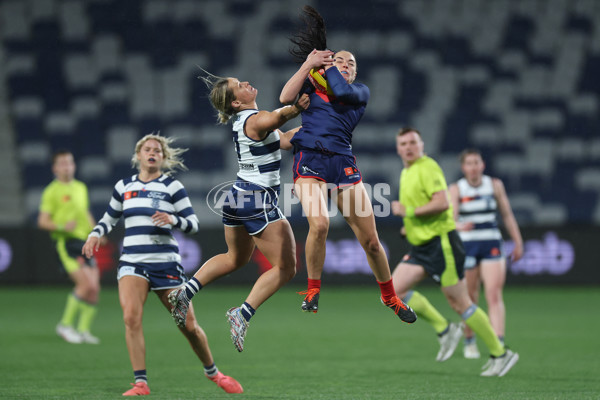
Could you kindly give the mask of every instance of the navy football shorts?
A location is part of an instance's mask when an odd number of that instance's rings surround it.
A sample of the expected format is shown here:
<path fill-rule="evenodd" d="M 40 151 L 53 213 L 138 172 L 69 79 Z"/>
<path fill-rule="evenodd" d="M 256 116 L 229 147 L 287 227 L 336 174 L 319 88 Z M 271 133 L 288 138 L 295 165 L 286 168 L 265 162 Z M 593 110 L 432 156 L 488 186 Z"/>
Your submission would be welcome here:
<path fill-rule="evenodd" d="M 356 157 L 352 156 L 333 153 L 327 153 L 302 149 L 294 154 L 293 178 L 294 182 L 299 178 L 313 178 L 327 183 L 334 184 L 337 188 L 341 188 L 345 186 L 351 186 L 361 182 L 362 178 L 361 174 L 356 165 Z"/>
<path fill-rule="evenodd" d="M 262 187 L 249 182 L 242 181 L 238 179 L 236 183 L 229 191 L 226 197 L 222 210 L 222 220 L 225 226 L 233 227 L 244 226 L 247 231 L 251 236 L 259 233 L 266 228 L 268 224 L 281 220 L 285 218 L 278 206 L 279 190 L 279 186 L 275 187 Z"/>
<path fill-rule="evenodd" d="M 465 265 L 465 269 L 471 269 L 480 264 L 481 261 L 486 260 L 497 260 L 503 257 L 502 240 L 482 240 L 480 241 L 463 241 L 466 254 Z"/>
<path fill-rule="evenodd" d="M 159 290 L 179 287 L 187 281 L 187 277 L 185 276 L 184 269 L 181 265 L 175 262 L 155 263 L 138 263 L 134 264 L 125 262 L 120 262 L 118 269 L 117 279 L 119 280 L 124 276 L 138 276 L 147 280 L 150 284 L 150 290 Z"/>

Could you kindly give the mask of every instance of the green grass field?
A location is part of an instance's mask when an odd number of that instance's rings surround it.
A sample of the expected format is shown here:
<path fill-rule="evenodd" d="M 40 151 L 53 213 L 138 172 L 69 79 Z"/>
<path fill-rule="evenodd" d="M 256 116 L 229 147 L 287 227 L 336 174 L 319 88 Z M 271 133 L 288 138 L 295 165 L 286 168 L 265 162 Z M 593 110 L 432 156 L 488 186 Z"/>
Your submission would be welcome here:
<path fill-rule="evenodd" d="M 520 354 L 521 360 L 504 378 L 479 378 L 479 371 L 485 360 L 464 360 L 460 344 L 455 355 L 445 363 L 435 362 L 438 345 L 432 328 L 422 321 L 409 325 L 402 323 L 379 303 L 377 286 L 359 287 L 325 287 L 321 297 L 319 314 L 300 313 L 300 298 L 292 285 L 278 293 L 261 308 L 251 322 L 244 352 L 239 354 L 231 343 L 224 314 L 229 307 L 240 305 L 250 287 L 214 286 L 204 289 L 195 299 L 196 315 L 208 335 L 217 365 L 224 373 L 234 376 L 244 386 L 245 394 L 229 396 L 204 377 L 201 365 L 155 296 L 148 297 L 144 318 L 149 382 L 152 391 L 151 399 L 215 399 L 236 397 L 251 399 L 600 399 L 600 347 L 598 343 L 600 292 L 597 287 L 579 288 L 538 288 L 514 287 L 506 290 L 505 297 L 508 312 L 507 337 L 509 346 Z M 98 315 L 92 331 L 103 340 L 99 346 L 66 344 L 54 332 L 69 288 L 2 288 L 0 294 L 0 399 L 117 399 L 128 388 L 132 378 L 116 289 L 108 288 L 103 291 Z M 436 287 L 424 287 L 421 291 L 448 316 L 456 320 Z"/>

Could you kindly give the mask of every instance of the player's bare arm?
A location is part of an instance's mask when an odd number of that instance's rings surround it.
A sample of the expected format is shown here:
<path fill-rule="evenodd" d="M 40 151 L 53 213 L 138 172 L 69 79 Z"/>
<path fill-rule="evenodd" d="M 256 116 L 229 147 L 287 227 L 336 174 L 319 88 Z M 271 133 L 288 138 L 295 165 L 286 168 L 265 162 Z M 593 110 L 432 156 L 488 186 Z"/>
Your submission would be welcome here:
<path fill-rule="evenodd" d="M 523 256 L 523 240 L 516 220 L 508 199 L 503 183 L 500 179 L 494 178 L 492 182 L 494 189 L 494 195 L 498 204 L 498 208 L 503 219 L 504 225 L 514 243 L 514 249 L 510 256 L 514 262 L 518 260 Z"/>
<path fill-rule="evenodd" d="M 333 65 L 333 59 L 331 58 L 334 54 L 334 52 L 327 50 L 319 51 L 314 49 L 308 56 L 306 60 L 299 69 L 288 81 L 282 90 L 279 98 L 281 103 L 286 104 L 291 104 L 296 100 L 301 89 L 311 69 Z"/>
<path fill-rule="evenodd" d="M 260 111 L 254 115 L 248 118 L 246 123 L 245 132 L 250 138 L 257 140 L 262 140 L 270 132 L 278 128 L 291 119 L 296 117 L 309 106 L 310 102 L 308 95 L 304 94 L 294 105 L 285 106 L 270 112 L 266 111 Z"/>

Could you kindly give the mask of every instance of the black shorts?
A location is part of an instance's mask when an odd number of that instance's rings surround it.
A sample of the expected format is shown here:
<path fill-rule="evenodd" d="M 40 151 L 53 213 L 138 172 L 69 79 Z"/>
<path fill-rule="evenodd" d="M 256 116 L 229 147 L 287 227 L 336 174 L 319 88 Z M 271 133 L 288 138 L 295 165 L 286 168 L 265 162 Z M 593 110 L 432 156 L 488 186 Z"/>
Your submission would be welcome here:
<path fill-rule="evenodd" d="M 90 267 L 95 267 L 96 265 L 94 257 L 88 259 L 82 255 L 82 249 L 85 241 L 78 239 L 67 239 L 61 238 L 56 241 L 56 246 L 59 257 L 66 271 L 70 274 L 79 269 L 79 263 L 78 261 L 80 257 L 84 259 L 84 265 Z"/>
<path fill-rule="evenodd" d="M 428 242 L 418 246 L 411 246 L 409 253 L 403 258 L 402 262 L 417 265 L 421 265 L 430 276 L 443 287 L 451 286 L 455 284 L 464 277 L 464 273 L 465 251 L 461 240 L 457 232 L 454 230 L 440 236 L 437 236 Z"/>

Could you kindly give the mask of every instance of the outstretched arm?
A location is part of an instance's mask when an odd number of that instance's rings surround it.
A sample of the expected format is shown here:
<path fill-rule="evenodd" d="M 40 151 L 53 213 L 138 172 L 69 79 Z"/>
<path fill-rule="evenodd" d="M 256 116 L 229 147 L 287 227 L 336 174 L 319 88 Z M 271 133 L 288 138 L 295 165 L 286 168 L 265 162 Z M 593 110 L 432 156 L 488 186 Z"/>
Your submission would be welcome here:
<path fill-rule="evenodd" d="M 298 97 L 298 95 L 311 69 L 333 64 L 331 57 L 334 53 L 328 50 L 321 51 L 313 50 L 298 70 L 288 81 L 283 88 L 279 98 L 281 103 L 286 104 L 292 104 Z"/>
<path fill-rule="evenodd" d="M 262 140 L 270 132 L 280 127 L 291 119 L 297 116 L 309 106 L 310 102 L 308 95 L 304 93 L 294 105 L 285 106 L 270 112 L 266 111 L 261 111 L 249 117 L 246 122 L 245 131 L 246 135 L 252 139 L 257 140 Z"/>

